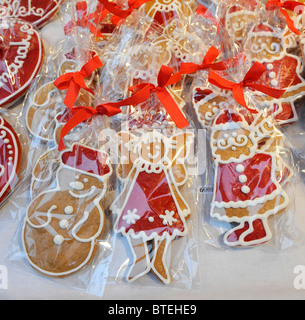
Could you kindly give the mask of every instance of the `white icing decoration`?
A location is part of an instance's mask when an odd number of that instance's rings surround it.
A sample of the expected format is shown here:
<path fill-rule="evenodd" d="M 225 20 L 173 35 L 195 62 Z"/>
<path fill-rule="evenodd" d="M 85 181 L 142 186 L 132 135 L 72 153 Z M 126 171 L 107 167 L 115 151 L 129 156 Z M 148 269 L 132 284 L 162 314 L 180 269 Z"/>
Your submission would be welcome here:
<path fill-rule="evenodd" d="M 126 221 L 127 224 L 132 225 L 130 224 L 135 224 L 137 220 L 141 219 L 139 218 L 141 217 L 136 214 L 139 211 L 136 209 L 132 210 L 134 211 L 129 210 L 127 211 L 127 215 L 125 215 L 122 219 Z"/>
<path fill-rule="evenodd" d="M 68 215 L 71 215 L 74 211 L 73 207 L 71 206 L 66 206 L 64 210 L 64 213 Z"/>
<path fill-rule="evenodd" d="M 64 219 L 60 221 L 59 225 L 61 229 L 67 229 L 69 225 L 69 224 L 68 220 Z"/>
<path fill-rule="evenodd" d="M 269 74 L 269 78 L 272 79 L 274 79 L 276 77 L 276 73 L 274 72 L 270 72 Z"/>
<path fill-rule="evenodd" d="M 72 182 L 68 185 L 74 190 L 79 191 L 85 190 L 83 189 L 85 188 L 83 183 L 76 181 Z"/>
<path fill-rule="evenodd" d="M 242 193 L 247 194 L 249 194 L 251 190 L 248 186 L 243 186 L 241 189 Z"/>
<path fill-rule="evenodd" d="M 64 238 L 62 235 L 56 235 L 53 240 L 54 244 L 58 245 L 62 245 L 65 239 Z"/>
<path fill-rule="evenodd" d="M 148 218 L 149 222 L 153 223 L 155 221 L 153 217 L 150 217 Z"/>
<path fill-rule="evenodd" d="M 245 171 L 245 167 L 242 165 L 240 164 L 236 166 L 236 171 L 239 173 L 241 173 Z"/>
<path fill-rule="evenodd" d="M 165 213 L 165 215 L 161 215 L 159 216 L 162 220 L 163 218 L 163 224 L 166 225 L 172 226 L 174 222 L 175 222 L 179 221 L 173 217 L 175 213 L 176 212 L 172 211 L 166 210 Z"/>
<path fill-rule="evenodd" d="M 242 183 L 246 183 L 248 180 L 247 176 L 243 175 L 239 176 L 239 182 Z"/>
<path fill-rule="evenodd" d="M 277 86 L 279 82 L 275 79 L 274 78 L 271 82 L 271 85 L 275 87 Z"/>

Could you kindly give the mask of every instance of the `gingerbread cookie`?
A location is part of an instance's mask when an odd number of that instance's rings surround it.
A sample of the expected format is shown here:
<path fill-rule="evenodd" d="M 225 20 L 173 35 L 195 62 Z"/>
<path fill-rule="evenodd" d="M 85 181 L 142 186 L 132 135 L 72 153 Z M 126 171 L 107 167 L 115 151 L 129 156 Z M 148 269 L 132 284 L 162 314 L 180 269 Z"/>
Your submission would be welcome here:
<path fill-rule="evenodd" d="M 8 18 L 21 19 L 34 25 L 40 27 L 45 23 L 51 18 L 52 18 L 59 8 L 63 1 L 64 0 L 0 0 L 0 19 L 2 20 Z"/>
<path fill-rule="evenodd" d="M 269 131 L 262 130 L 265 124 L 269 124 L 260 119 L 258 129 L 254 123 L 249 125 L 242 115 L 229 109 L 223 109 L 213 123 L 211 137 L 211 144 L 215 168 L 214 193 L 211 209 L 211 217 L 230 223 L 239 224 L 224 235 L 224 244 L 233 247 L 239 246 L 246 247 L 266 243 L 273 237 L 268 222 L 268 218 L 285 210 L 289 204 L 289 198 L 283 187 L 289 178 L 283 162 L 279 161 L 277 152 L 272 153 L 260 149 L 258 142 L 270 135 Z"/>
<path fill-rule="evenodd" d="M 0 204 L 7 196 L 13 189 L 16 183 L 21 162 L 21 154 L 22 150 L 20 142 L 18 137 L 16 133 L 9 123 L 0 115 L 0 148 L 1 152 L 0 167 Z"/>
<path fill-rule="evenodd" d="M 253 26 L 246 39 L 245 46 L 247 59 L 250 61 L 257 61 L 261 63 L 266 67 L 266 71 L 257 82 L 257 83 L 278 89 L 282 89 L 287 91 L 278 100 L 256 92 L 255 94 L 260 103 L 261 107 L 267 107 L 270 113 L 273 113 L 278 123 L 282 125 L 295 122 L 298 118 L 295 107 L 295 101 L 305 96 L 305 81 L 301 75 L 303 70 L 303 65 L 300 57 L 287 52 L 287 44 L 284 37 L 284 33 L 265 23 L 261 23 Z"/>
<path fill-rule="evenodd" d="M 180 188 L 185 185 L 188 178 L 185 161 L 189 153 L 189 148 L 194 138 L 192 134 L 184 133 L 178 134 L 169 138 L 156 131 L 142 133 L 139 137 L 127 132 L 120 132 L 122 141 L 121 150 L 122 155 L 120 165 L 116 171 L 123 184 L 123 191 L 111 206 L 112 212 L 117 215 L 114 227 L 115 233 L 120 233 L 126 237 L 133 253 L 133 262 L 127 277 L 129 281 L 133 281 L 152 271 L 160 280 L 166 284 L 170 283 L 171 279 L 168 261 L 168 252 L 171 242 L 177 237 L 184 237 L 187 233 L 187 227 L 186 220 L 191 214 L 190 208 L 181 193 Z M 151 258 L 149 247 L 149 243 L 153 243 L 153 253 Z"/>
<path fill-rule="evenodd" d="M 100 203 L 104 196 L 107 188 L 107 181 L 112 172 L 112 168 L 109 164 L 109 158 L 107 154 L 98 150 L 92 149 L 84 145 L 74 144 L 71 150 L 62 152 L 60 158 L 60 165 L 56 173 L 56 188 L 43 192 L 35 197 L 28 207 L 23 230 L 23 243 L 27 258 L 31 266 L 43 274 L 52 277 L 63 277 L 68 276 L 83 268 L 92 258 L 96 250 L 96 240 L 103 232 L 105 220 L 104 211 Z"/>
<path fill-rule="evenodd" d="M 0 28 L 1 39 L 0 42 L 0 53 L 1 57 L 0 66 L 0 106 L 2 107 L 10 104 L 14 102 L 19 98 L 27 91 L 41 68 L 43 60 L 43 47 L 42 42 L 38 33 L 29 23 L 19 20 L 7 20 L 6 22 L 2 21 Z"/>

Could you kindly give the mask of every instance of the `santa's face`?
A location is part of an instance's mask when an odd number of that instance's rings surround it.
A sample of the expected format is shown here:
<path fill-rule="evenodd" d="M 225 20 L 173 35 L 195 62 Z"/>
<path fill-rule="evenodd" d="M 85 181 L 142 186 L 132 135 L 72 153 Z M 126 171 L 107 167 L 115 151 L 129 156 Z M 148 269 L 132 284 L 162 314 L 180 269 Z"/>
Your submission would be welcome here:
<path fill-rule="evenodd" d="M 280 58 L 283 53 L 283 41 L 282 39 L 278 37 L 274 37 L 267 35 L 254 35 L 256 36 L 249 37 L 246 43 L 246 47 L 252 59 L 255 59 L 260 61 L 264 60 L 268 60 L 269 61 L 278 58 Z"/>
<path fill-rule="evenodd" d="M 243 40 L 245 34 L 249 28 L 254 22 L 255 21 L 255 17 L 252 13 L 248 13 L 244 11 L 240 12 L 235 12 L 237 13 L 228 14 L 227 21 L 227 27 L 231 36 L 233 36 L 236 40 L 240 41 Z"/>
<path fill-rule="evenodd" d="M 235 130 L 220 130 L 215 132 L 213 136 L 213 146 L 212 150 L 213 152 L 213 156 L 221 162 L 225 162 L 233 158 L 237 160 L 242 157 L 250 155 L 254 147 L 254 143 L 251 132 L 242 128 Z"/>
<path fill-rule="evenodd" d="M 59 173 L 58 177 L 59 187 L 63 190 L 68 190 L 71 196 L 79 199 L 91 196 L 95 196 L 99 194 L 103 191 L 104 187 L 103 182 L 96 177 L 83 173 L 73 169 L 66 168 L 62 168 Z"/>

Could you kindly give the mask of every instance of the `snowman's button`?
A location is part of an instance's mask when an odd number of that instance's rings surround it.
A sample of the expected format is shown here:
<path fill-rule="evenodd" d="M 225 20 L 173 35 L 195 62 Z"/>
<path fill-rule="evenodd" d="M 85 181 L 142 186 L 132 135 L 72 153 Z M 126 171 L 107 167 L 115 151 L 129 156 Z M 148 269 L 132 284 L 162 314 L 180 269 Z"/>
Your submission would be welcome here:
<path fill-rule="evenodd" d="M 247 176 L 243 175 L 239 176 L 239 182 L 242 183 L 246 183 L 248 180 Z"/>
<path fill-rule="evenodd" d="M 154 218 L 152 217 L 150 217 L 148 218 L 149 222 L 153 223 L 154 222 Z"/>
<path fill-rule="evenodd" d="M 239 173 L 241 173 L 245 171 L 245 167 L 242 165 L 240 164 L 236 166 L 236 171 Z"/>
<path fill-rule="evenodd" d="M 243 186 L 241 189 L 242 193 L 247 194 L 249 194 L 251 190 L 248 186 Z"/>
<path fill-rule="evenodd" d="M 267 67 L 268 70 L 273 70 L 274 67 L 273 64 L 268 64 Z"/>
<path fill-rule="evenodd" d="M 73 207 L 71 206 L 66 206 L 64 210 L 64 213 L 69 215 L 73 213 L 74 211 Z"/>
<path fill-rule="evenodd" d="M 56 235 L 58 236 L 55 236 L 53 240 L 54 244 L 59 245 L 63 244 L 64 240 L 64 237 L 60 235 Z"/>
<path fill-rule="evenodd" d="M 67 229 L 69 224 L 68 220 L 64 219 L 60 221 L 59 225 L 61 229 Z"/>

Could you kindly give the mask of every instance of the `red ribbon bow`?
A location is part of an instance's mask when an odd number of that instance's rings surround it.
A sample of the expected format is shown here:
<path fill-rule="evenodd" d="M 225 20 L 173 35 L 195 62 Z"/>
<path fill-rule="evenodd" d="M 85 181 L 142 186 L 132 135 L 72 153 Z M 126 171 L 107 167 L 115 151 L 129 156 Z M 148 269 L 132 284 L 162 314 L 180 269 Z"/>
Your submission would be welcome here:
<path fill-rule="evenodd" d="M 69 34 L 72 30 L 75 25 L 85 28 L 88 28 L 92 34 L 93 33 L 96 37 L 98 37 L 102 38 L 103 36 L 99 29 L 98 30 L 97 26 L 109 13 L 109 11 L 104 8 L 102 10 L 102 6 L 98 3 L 96 11 L 90 14 L 88 14 L 88 7 L 86 1 L 81 1 L 76 3 L 77 18 L 77 22 L 71 21 L 64 27 L 65 34 Z M 92 20 L 93 22 L 90 21 Z"/>
<path fill-rule="evenodd" d="M 72 108 L 78 96 L 80 89 L 82 88 L 94 95 L 94 91 L 92 89 L 88 88 L 85 82 L 85 78 L 89 77 L 92 73 L 103 65 L 101 61 L 97 55 L 96 55 L 83 66 L 80 71 L 67 73 L 59 77 L 53 84 L 60 90 L 64 90 L 68 89 L 68 91 L 64 102 L 67 107 Z"/>
<path fill-rule="evenodd" d="M 113 24 L 117 25 L 122 19 L 126 19 L 134 10 L 139 8 L 144 4 L 153 0 L 129 0 L 128 3 L 128 9 L 125 10 L 120 8 L 116 3 L 111 2 L 107 0 L 98 0 L 104 7 L 106 9 L 117 17 L 112 17 L 112 20 Z"/>
<path fill-rule="evenodd" d="M 209 82 L 212 84 L 217 86 L 222 89 L 232 91 L 234 99 L 241 105 L 251 112 L 254 113 L 258 113 L 258 111 L 248 107 L 244 95 L 243 88 L 247 87 L 253 90 L 259 91 L 265 94 L 278 99 L 285 93 L 285 90 L 281 90 L 272 88 L 259 84 L 255 83 L 262 75 L 266 71 L 266 67 L 262 64 L 256 61 L 254 64 L 245 76 L 244 80 L 239 83 L 235 83 L 225 79 L 221 77 L 217 74 L 211 70 L 209 77 Z"/>
<path fill-rule="evenodd" d="M 294 22 L 290 17 L 288 13 L 284 9 L 288 10 L 293 11 L 297 14 L 301 14 L 304 12 L 305 6 L 304 4 L 296 1 L 286 1 L 282 3 L 281 0 L 271 0 L 267 2 L 266 7 L 267 10 L 272 10 L 279 9 L 284 16 L 285 16 L 287 25 L 289 29 L 293 32 L 298 35 L 300 35 L 299 29 L 298 31 L 296 27 L 295 28 Z M 298 8 L 302 10 L 300 10 L 296 12 L 296 8 Z"/>
<path fill-rule="evenodd" d="M 182 63 L 181 66 L 180 73 L 183 74 L 192 74 L 198 71 L 209 70 L 222 71 L 226 70 L 235 66 L 236 62 L 238 62 L 240 57 L 245 57 L 244 53 L 239 54 L 235 57 L 220 62 L 214 63 L 216 59 L 217 59 L 221 52 L 216 48 L 215 47 L 211 47 L 205 56 L 201 65 L 193 63 Z"/>
<path fill-rule="evenodd" d="M 158 78 L 158 85 L 156 86 L 150 83 L 145 83 L 129 88 L 130 91 L 136 93 L 136 95 L 142 103 L 143 102 L 150 98 L 151 93 L 156 93 L 161 103 L 168 113 L 179 129 L 183 129 L 189 126 L 189 123 L 185 117 L 185 116 L 170 93 L 166 87 L 170 86 L 177 83 L 181 80 L 182 76 L 181 72 L 173 74 L 174 69 L 170 67 L 166 66 L 162 66 L 159 73 Z"/>

